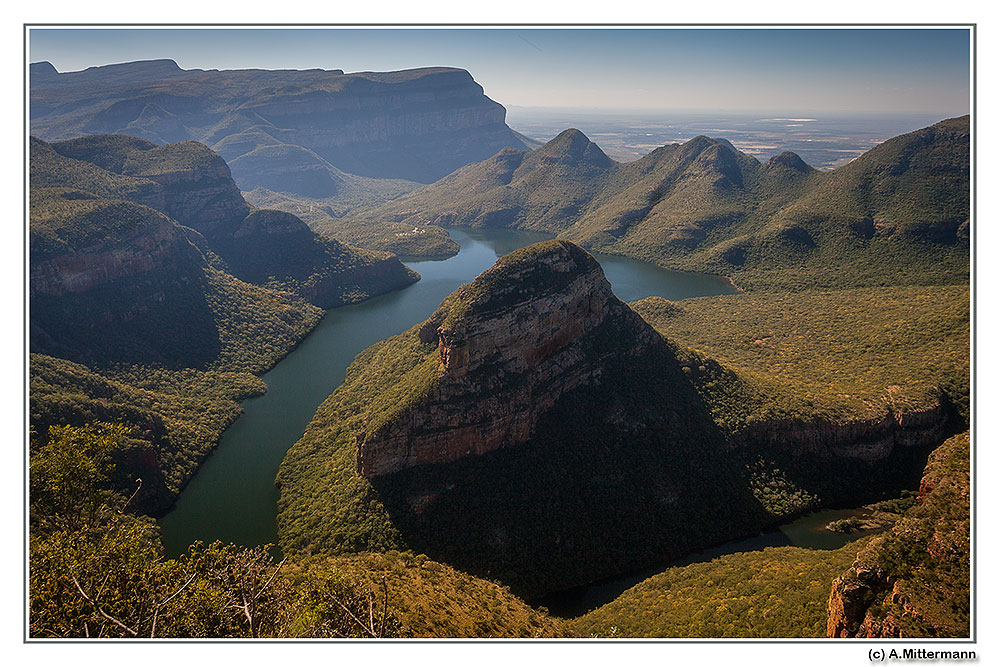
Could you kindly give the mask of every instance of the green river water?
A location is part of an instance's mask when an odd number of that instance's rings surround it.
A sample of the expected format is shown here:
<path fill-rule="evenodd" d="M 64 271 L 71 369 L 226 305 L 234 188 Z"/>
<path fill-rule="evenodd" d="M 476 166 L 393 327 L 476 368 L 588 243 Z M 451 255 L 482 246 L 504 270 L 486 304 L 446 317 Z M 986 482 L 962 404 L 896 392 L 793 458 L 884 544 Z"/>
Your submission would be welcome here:
<path fill-rule="evenodd" d="M 354 305 L 331 309 L 314 331 L 292 352 L 263 377 L 268 387 L 266 394 L 243 402 L 243 414 L 223 435 L 219 445 L 183 491 L 173 509 L 159 521 L 167 556 L 177 556 L 195 540 L 232 542 L 247 546 L 277 543 L 275 474 L 288 448 L 299 439 L 320 404 L 343 380 L 346 368 L 357 354 L 377 341 L 403 331 L 428 317 L 447 295 L 493 265 L 497 257 L 550 236 L 537 233 L 503 230 L 453 230 L 449 232 L 462 248 L 456 256 L 440 261 L 407 261 L 408 265 L 422 275 L 420 281 L 404 289 Z M 730 283 L 714 276 L 667 271 L 643 262 L 618 257 L 597 255 L 616 295 L 626 302 L 654 295 L 672 299 L 733 293 Z"/>

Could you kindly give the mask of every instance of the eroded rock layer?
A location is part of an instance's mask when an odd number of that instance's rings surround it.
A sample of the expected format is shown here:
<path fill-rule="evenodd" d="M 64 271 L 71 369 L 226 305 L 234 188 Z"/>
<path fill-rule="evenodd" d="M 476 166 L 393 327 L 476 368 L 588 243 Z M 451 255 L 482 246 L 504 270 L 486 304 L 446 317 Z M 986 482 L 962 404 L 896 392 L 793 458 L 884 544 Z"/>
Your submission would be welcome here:
<path fill-rule="evenodd" d="M 827 636 L 873 638 L 898 637 L 968 637 L 970 630 L 970 513 L 969 436 L 967 432 L 948 439 L 931 456 L 921 481 L 918 502 L 887 534 L 876 537 L 862 549 L 852 567 L 833 582 L 828 607 Z"/>
<path fill-rule="evenodd" d="M 414 466 L 446 462 L 528 442 L 539 420 L 564 394 L 578 387 L 600 383 L 605 365 L 618 355 L 636 356 L 663 344 L 658 335 L 614 295 L 596 260 L 570 242 L 556 241 L 534 254 L 530 262 L 510 258 L 479 278 L 467 291 L 475 296 L 465 302 L 461 296 L 446 303 L 420 328 L 421 340 L 437 343 L 439 379 L 419 406 L 398 417 L 363 442 L 359 452 L 359 470 L 370 478 Z M 602 328 L 631 332 L 620 349 L 601 352 L 594 349 L 592 332 Z"/>
<path fill-rule="evenodd" d="M 79 72 L 59 73 L 39 62 L 31 66 L 31 112 L 33 133 L 51 141 L 87 134 L 124 133 L 163 143 L 196 140 L 212 147 L 232 165 L 236 181 L 245 191 L 259 186 L 311 196 L 335 196 L 346 172 L 365 176 L 400 178 L 429 183 L 465 164 L 487 158 L 505 147 L 526 148 L 534 145 L 505 125 L 505 108 L 483 94 L 483 89 L 466 70 L 439 67 L 390 72 L 362 72 L 346 74 L 341 70 L 182 70 L 173 61 L 161 60 L 95 67 Z"/>

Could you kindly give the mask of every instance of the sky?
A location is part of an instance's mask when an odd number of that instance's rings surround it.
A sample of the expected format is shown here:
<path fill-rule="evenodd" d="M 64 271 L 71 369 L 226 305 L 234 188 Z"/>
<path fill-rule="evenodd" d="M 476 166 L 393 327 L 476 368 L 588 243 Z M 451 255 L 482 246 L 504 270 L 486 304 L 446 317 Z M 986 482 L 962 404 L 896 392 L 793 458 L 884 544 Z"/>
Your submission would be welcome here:
<path fill-rule="evenodd" d="M 468 69 L 492 99 L 509 106 L 631 110 L 813 111 L 965 114 L 970 108 L 970 31 L 966 29 L 612 29 L 552 29 L 520 27 L 505 29 L 245 29 L 84 29 L 32 28 L 29 32 L 30 61 L 48 60 L 61 72 L 105 64 L 168 57 L 185 69 L 312 68 L 385 71 L 427 66 L 452 66 Z"/>

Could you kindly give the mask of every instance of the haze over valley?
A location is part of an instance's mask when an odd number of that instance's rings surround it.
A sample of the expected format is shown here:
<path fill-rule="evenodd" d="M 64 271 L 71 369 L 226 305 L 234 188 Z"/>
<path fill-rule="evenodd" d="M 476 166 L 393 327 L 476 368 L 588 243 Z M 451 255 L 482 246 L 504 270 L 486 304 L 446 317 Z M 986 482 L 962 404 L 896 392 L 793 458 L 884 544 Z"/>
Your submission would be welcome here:
<path fill-rule="evenodd" d="M 374 65 L 437 31 L 257 32 L 261 53 L 284 45 L 293 59 L 322 32 L 321 67 L 260 67 L 242 31 L 217 32 L 248 65 L 216 68 L 187 31 L 150 30 L 146 46 L 134 52 L 112 31 L 37 31 L 29 67 L 29 461 L 29 638 L 125 637 L 244 638 L 917 638 L 970 638 L 971 504 L 970 264 L 974 241 L 968 91 L 955 81 L 969 68 L 969 53 L 959 31 L 817 31 L 803 63 L 778 64 L 806 35 L 780 31 L 542 31 L 519 38 L 510 63 L 544 62 L 564 78 L 528 66 L 517 87 L 487 56 L 516 35 L 487 29 L 471 62 L 353 70 L 325 64 L 358 38 L 384 46 Z M 720 68 L 715 85 L 637 58 L 591 107 L 571 103 L 602 80 L 601 62 L 584 72 L 592 43 L 628 51 L 631 40 L 663 54 L 676 44 L 748 52 L 744 85 Z M 820 57 L 845 45 L 885 61 L 883 75 L 909 84 L 912 66 L 885 54 L 886 43 L 922 62 L 933 56 L 951 76 L 928 75 L 921 85 L 885 87 L 850 55 L 837 71 Z M 66 70 L 73 47 L 97 38 L 140 57 Z M 775 111 L 760 112 L 759 68 L 772 67 Z M 458 58 L 478 32 L 458 29 L 436 43 Z M 673 106 L 638 73 L 673 87 Z M 825 89 L 811 79 L 810 63 L 825 73 Z"/>

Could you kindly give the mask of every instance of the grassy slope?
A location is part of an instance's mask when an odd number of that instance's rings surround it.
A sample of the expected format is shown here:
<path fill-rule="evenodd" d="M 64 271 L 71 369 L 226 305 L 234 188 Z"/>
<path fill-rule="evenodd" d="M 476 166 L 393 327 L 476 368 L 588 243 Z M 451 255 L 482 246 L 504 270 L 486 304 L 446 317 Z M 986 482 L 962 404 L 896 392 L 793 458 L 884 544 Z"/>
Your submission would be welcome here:
<path fill-rule="evenodd" d="M 158 225 L 168 222 L 165 216 L 153 209 L 116 198 L 101 198 L 89 192 L 63 187 L 33 187 L 30 200 L 30 260 L 32 264 L 83 250 L 100 252 L 114 248 L 124 237 L 137 232 L 155 229 Z"/>
<path fill-rule="evenodd" d="M 361 247 L 392 252 L 403 256 L 446 257 L 453 255 L 458 251 L 458 246 L 442 228 L 429 225 L 417 225 L 386 220 L 369 220 L 355 217 L 352 210 L 341 211 L 339 204 L 328 199 L 312 199 L 258 188 L 244 194 L 247 201 L 254 205 L 289 212 L 299 217 L 318 233 L 335 239 L 343 243 Z"/>
<path fill-rule="evenodd" d="M 816 416 L 835 422 L 884 414 L 887 407 L 899 409 L 918 408 L 935 399 L 940 387 L 965 418 L 969 417 L 969 289 L 963 285 L 920 287 L 865 288 L 835 291 L 814 291 L 791 294 L 748 293 L 671 302 L 655 297 L 632 304 L 659 332 L 685 346 L 696 349 L 732 368 L 756 390 L 755 400 L 719 404 L 718 420 L 732 431 L 755 421 L 786 417 Z M 765 395 L 781 396 L 781 402 L 766 401 Z"/>
<path fill-rule="evenodd" d="M 411 552 L 389 551 L 385 553 L 364 553 L 333 558 L 313 557 L 293 565 L 288 574 L 294 581 L 311 575 L 326 578 L 336 573 L 347 577 L 374 591 L 380 591 L 384 581 L 389 597 L 389 608 L 401 624 L 399 636 L 422 638 L 448 637 L 483 638 L 519 637 L 528 638 L 562 636 L 561 622 L 530 607 L 500 584 L 476 577 Z"/>
<path fill-rule="evenodd" d="M 725 141 L 698 137 L 684 144 L 663 146 L 635 162 L 603 164 L 567 157 L 565 133 L 536 152 L 504 151 L 483 162 L 469 165 L 426 188 L 377 208 L 367 218 L 429 224 L 518 227 L 551 231 L 596 250 L 633 257 L 670 268 L 726 275 L 748 290 L 793 290 L 873 285 L 962 283 L 968 281 L 969 155 L 968 117 L 963 117 L 891 139 L 838 170 L 826 173 L 814 171 L 790 152 L 762 164 L 732 149 Z M 562 159 L 553 165 L 535 155 L 562 150 Z"/>
<path fill-rule="evenodd" d="M 130 176 L 108 170 L 96 164 L 80 159 L 65 156 L 56 152 L 51 145 L 32 137 L 30 141 L 30 165 L 29 172 L 32 191 L 38 188 L 68 188 L 88 192 L 99 197 L 121 199 L 152 205 L 162 193 L 162 187 L 147 178 Z"/>

